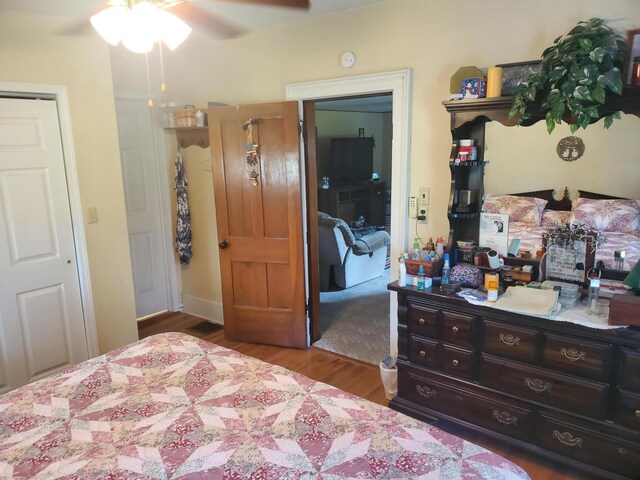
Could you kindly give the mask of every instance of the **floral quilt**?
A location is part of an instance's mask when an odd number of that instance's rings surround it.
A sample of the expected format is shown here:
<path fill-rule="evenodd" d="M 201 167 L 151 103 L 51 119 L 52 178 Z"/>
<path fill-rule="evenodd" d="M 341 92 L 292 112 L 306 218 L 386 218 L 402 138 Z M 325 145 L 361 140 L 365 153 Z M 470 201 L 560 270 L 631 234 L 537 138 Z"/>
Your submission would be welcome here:
<path fill-rule="evenodd" d="M 83 479 L 326 479 L 359 478 L 480 479 L 529 479 L 520 467 L 476 445 L 391 410 L 287 370 L 183 334 L 173 333 L 150 337 L 75 366 L 64 372 L 0 396 L 0 478 Z"/>

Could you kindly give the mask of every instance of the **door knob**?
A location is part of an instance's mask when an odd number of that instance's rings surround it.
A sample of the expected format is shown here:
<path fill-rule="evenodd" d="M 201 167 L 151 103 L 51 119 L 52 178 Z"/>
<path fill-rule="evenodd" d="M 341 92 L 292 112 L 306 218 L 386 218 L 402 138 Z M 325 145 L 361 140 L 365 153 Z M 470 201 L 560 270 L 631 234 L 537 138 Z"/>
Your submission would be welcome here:
<path fill-rule="evenodd" d="M 223 239 L 223 241 L 219 243 L 219 248 L 222 249 L 226 249 L 229 245 L 229 244 L 226 239 Z"/>

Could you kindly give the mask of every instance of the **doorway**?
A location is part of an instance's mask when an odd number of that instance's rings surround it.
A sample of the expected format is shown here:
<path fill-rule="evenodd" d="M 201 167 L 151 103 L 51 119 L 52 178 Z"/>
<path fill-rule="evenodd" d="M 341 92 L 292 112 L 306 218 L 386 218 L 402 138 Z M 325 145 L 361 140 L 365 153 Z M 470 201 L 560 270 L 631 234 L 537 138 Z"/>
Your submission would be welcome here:
<path fill-rule="evenodd" d="M 410 148 L 410 133 L 412 70 L 407 70 L 288 85 L 286 89 L 287 99 L 298 100 L 300 117 L 313 120 L 313 127 L 308 124 L 305 128 L 308 140 L 307 147 L 311 152 L 315 151 L 315 108 L 312 104 L 316 101 L 349 97 L 390 93 L 392 98 L 392 144 L 391 187 L 392 193 L 390 205 L 391 225 L 390 280 L 396 279 L 397 260 L 408 241 L 407 195 L 409 178 L 408 159 Z M 310 329 L 311 343 L 317 341 L 320 337 L 319 279 L 317 256 L 317 221 L 308 210 L 308 215 L 303 218 L 304 228 L 309 240 L 307 272 L 307 291 L 309 302 Z M 392 355 L 397 355 L 397 297 L 391 292 L 389 304 L 389 350 Z M 317 173 L 309 161 L 305 166 L 307 183 L 315 187 Z M 314 188 L 309 186 L 303 196 L 313 208 L 317 198 Z"/>
<path fill-rule="evenodd" d="M 315 102 L 316 146 L 316 172 L 320 181 L 318 187 L 318 240 L 320 271 L 320 323 L 321 337 L 313 346 L 374 364 L 389 353 L 389 293 L 386 287 L 390 280 L 391 187 L 392 105 L 392 93 L 322 100 Z M 341 221 L 337 234 L 335 223 Z"/>
<path fill-rule="evenodd" d="M 177 282 L 174 258 L 172 251 L 172 238 L 168 188 L 169 182 L 163 152 L 158 150 L 160 131 L 149 107 L 147 97 L 131 94 L 120 93 L 116 97 L 115 101 L 125 197 L 125 201 L 136 307 L 136 315 L 139 319 L 160 313 L 168 310 L 177 311 Z"/>

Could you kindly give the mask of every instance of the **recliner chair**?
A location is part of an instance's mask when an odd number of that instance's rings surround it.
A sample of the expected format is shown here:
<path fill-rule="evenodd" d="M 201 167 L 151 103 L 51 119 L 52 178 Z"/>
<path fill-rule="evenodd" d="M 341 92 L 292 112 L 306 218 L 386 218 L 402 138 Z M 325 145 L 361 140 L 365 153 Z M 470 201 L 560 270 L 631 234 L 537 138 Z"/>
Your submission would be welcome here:
<path fill-rule="evenodd" d="M 333 266 L 335 283 L 342 288 L 347 288 L 381 276 L 384 272 L 387 253 L 387 247 L 390 243 L 390 235 L 384 231 L 375 231 L 356 240 L 351 230 L 344 220 L 332 217 L 322 212 L 318 212 L 319 261 L 320 265 L 320 291 L 328 291 L 331 270 Z"/>

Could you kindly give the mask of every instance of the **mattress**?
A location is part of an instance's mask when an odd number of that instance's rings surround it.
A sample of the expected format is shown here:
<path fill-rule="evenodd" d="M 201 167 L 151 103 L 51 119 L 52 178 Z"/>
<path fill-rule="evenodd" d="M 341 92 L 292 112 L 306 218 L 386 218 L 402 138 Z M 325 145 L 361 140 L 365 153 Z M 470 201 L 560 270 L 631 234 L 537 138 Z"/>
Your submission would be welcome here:
<path fill-rule="evenodd" d="M 520 467 L 481 447 L 399 413 L 298 374 L 184 334 L 172 333 L 150 337 L 80 364 L 64 372 L 23 387 L 0 397 L 0 478 L 157 479 L 182 478 L 233 479 L 277 479 L 406 478 L 443 479 L 529 479 Z"/>

